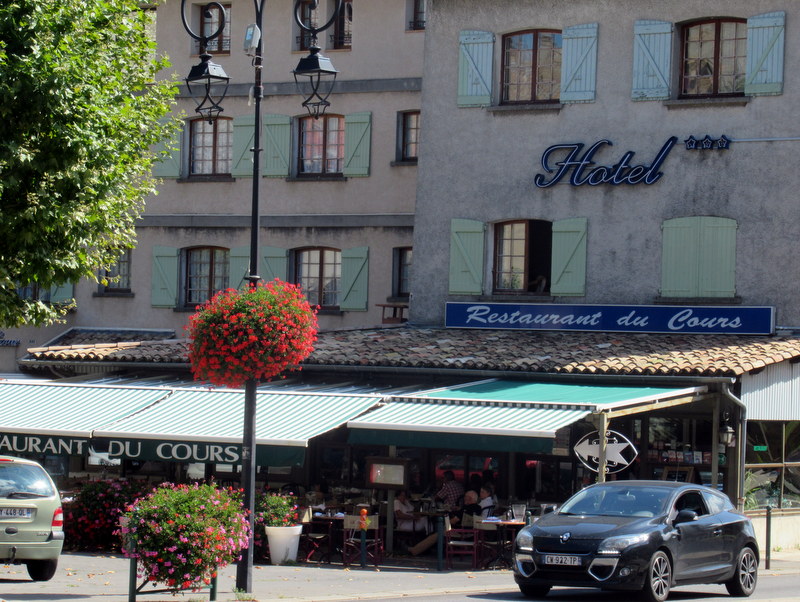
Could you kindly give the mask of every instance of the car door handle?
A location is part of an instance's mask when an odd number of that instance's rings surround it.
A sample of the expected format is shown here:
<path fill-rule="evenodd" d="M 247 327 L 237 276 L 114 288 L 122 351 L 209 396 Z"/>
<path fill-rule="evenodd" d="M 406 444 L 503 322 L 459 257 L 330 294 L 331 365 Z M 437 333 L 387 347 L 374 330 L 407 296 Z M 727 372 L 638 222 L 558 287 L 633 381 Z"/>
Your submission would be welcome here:
<path fill-rule="evenodd" d="M 723 531 L 722 528 L 717 528 L 712 531 L 714 536 L 718 536 L 722 534 Z"/>

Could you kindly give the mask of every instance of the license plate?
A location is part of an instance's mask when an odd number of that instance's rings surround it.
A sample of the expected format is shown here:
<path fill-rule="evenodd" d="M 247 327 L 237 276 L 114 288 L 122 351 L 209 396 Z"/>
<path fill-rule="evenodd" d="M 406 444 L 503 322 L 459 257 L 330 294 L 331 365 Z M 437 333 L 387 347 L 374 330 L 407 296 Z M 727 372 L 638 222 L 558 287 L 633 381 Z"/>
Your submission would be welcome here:
<path fill-rule="evenodd" d="M 0 508 L 0 518 L 31 518 L 32 514 L 32 508 Z"/>
<path fill-rule="evenodd" d="M 544 561 L 545 559 L 545 564 L 552 565 L 581 566 L 581 559 L 579 556 L 557 555 L 546 555 Z"/>

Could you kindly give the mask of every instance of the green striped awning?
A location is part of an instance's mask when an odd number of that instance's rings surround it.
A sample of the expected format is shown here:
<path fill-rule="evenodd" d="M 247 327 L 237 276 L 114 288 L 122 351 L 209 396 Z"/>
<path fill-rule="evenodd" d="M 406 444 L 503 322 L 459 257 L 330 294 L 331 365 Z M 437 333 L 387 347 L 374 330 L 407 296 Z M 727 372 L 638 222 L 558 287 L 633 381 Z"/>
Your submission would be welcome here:
<path fill-rule="evenodd" d="M 243 435 L 244 395 L 243 391 L 183 389 L 172 389 L 158 404 L 143 411 L 126 417 L 94 431 L 95 437 L 135 439 L 159 439 L 227 443 L 241 443 Z M 289 392 L 257 392 L 256 441 L 257 445 L 273 445 L 306 447 L 310 439 L 340 426 L 378 404 L 382 397 L 378 395 L 350 394 L 301 393 Z"/>
<path fill-rule="evenodd" d="M 167 396 L 168 392 L 162 389 L 134 387 L 117 387 L 111 388 L 102 386 L 20 382 L 16 383 L 0 383 L 0 402 L 2 409 L 0 416 L 0 432 L 26 433 L 64 437 L 90 437 L 93 430 L 101 426 L 110 424 L 123 417 L 142 410 Z"/>

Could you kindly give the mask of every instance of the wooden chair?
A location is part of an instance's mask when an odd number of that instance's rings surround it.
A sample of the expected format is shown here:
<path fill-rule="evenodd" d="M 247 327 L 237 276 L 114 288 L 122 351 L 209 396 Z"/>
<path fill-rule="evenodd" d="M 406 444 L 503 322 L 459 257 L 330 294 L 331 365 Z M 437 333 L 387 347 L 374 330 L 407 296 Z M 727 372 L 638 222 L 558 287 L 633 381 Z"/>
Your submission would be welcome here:
<path fill-rule="evenodd" d="M 480 539 L 480 532 L 473 528 L 452 528 L 450 521 L 449 516 L 445 516 L 445 556 L 447 568 L 452 568 L 453 558 L 456 556 L 471 556 L 472 568 L 478 568 L 480 559 L 480 552 L 481 548 Z"/>
<path fill-rule="evenodd" d="M 350 515 L 345 515 L 343 521 L 343 538 L 342 553 L 343 565 L 347 566 L 354 562 L 360 562 L 362 540 L 360 526 L 360 516 Z M 376 514 L 367 517 L 368 521 L 365 544 L 366 548 L 366 559 L 377 567 L 384 559 L 384 541 L 383 530 L 380 524 L 380 517 Z"/>
<path fill-rule="evenodd" d="M 486 566 L 498 559 L 500 555 L 499 550 L 498 530 L 496 524 L 484 522 L 482 516 L 476 515 L 474 518 L 474 528 L 481 533 L 479 544 L 479 556 L 481 565 Z"/>
<path fill-rule="evenodd" d="M 312 510 L 308 507 L 303 514 L 301 521 L 303 528 L 300 541 L 301 547 L 300 557 L 307 563 L 316 555 L 319 562 L 326 560 L 327 564 L 331 562 L 330 546 L 331 538 L 331 523 L 314 523 Z"/>

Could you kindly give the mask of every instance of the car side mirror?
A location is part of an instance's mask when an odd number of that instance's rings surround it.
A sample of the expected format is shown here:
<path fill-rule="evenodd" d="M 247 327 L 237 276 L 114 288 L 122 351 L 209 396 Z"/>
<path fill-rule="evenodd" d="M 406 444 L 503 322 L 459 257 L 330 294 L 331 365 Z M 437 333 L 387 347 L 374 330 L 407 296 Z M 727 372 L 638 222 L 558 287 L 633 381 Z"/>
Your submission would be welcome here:
<path fill-rule="evenodd" d="M 679 511 L 676 517 L 673 522 L 675 525 L 688 522 L 692 522 L 698 520 L 698 514 L 694 510 L 688 509 L 684 509 Z"/>

